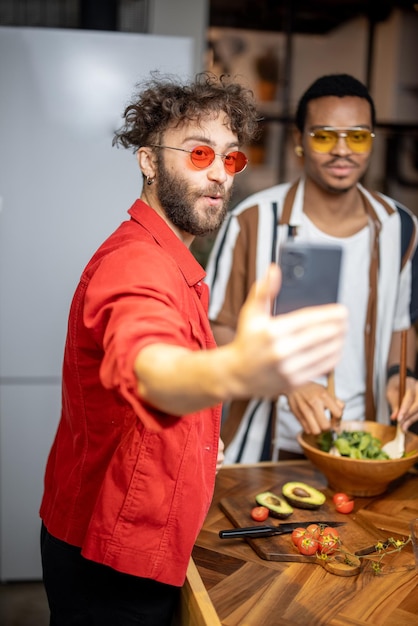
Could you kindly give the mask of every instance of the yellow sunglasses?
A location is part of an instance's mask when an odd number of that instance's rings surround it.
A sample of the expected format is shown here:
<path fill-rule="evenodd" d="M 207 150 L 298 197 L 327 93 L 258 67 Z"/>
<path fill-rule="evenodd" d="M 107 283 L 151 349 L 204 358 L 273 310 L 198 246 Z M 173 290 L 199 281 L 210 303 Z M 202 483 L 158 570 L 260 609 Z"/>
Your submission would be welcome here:
<path fill-rule="evenodd" d="M 328 153 L 335 147 L 340 137 L 344 138 L 347 146 L 352 152 L 359 153 L 363 153 L 368 151 L 372 148 L 373 139 L 375 135 L 372 131 L 362 128 L 347 128 L 347 129 L 332 127 L 324 127 L 315 128 L 309 132 L 310 144 L 313 151 L 320 153 Z"/>

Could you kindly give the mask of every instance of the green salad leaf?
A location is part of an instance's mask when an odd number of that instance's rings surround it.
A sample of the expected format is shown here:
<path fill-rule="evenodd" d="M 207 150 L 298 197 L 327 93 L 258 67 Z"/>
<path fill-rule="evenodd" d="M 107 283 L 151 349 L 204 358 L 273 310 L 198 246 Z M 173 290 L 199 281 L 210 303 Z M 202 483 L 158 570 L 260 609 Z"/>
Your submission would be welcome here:
<path fill-rule="evenodd" d="M 365 431 L 357 430 L 359 431 L 341 431 L 334 442 L 331 431 L 326 431 L 320 434 L 317 439 L 317 444 L 322 451 L 329 452 L 333 444 L 342 456 L 355 459 L 376 460 L 386 460 L 390 458 L 387 453 L 382 450 L 382 445 L 381 441 L 370 433 Z"/>

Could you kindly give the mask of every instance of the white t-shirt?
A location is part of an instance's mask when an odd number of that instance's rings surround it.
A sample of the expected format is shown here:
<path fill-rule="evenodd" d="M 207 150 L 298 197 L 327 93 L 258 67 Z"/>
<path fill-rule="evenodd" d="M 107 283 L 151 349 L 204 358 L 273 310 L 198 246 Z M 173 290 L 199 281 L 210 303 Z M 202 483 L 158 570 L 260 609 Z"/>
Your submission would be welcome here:
<path fill-rule="evenodd" d="M 339 238 L 331 236 L 318 229 L 304 213 L 298 232 L 298 241 L 340 245 L 343 249 L 343 256 L 340 282 L 339 301 L 348 307 L 349 315 L 349 327 L 341 359 L 334 370 L 336 396 L 345 403 L 344 420 L 363 420 L 365 412 L 365 361 L 358 355 L 364 355 L 364 333 L 368 296 L 370 252 L 370 232 L 368 226 L 348 238 Z M 275 447 L 297 452 L 301 450 L 295 440 L 295 434 L 300 431 L 300 424 L 289 409 L 287 398 L 283 396 L 279 398 L 278 407 Z M 326 387 L 327 382 L 325 377 L 321 377 L 315 380 Z"/>

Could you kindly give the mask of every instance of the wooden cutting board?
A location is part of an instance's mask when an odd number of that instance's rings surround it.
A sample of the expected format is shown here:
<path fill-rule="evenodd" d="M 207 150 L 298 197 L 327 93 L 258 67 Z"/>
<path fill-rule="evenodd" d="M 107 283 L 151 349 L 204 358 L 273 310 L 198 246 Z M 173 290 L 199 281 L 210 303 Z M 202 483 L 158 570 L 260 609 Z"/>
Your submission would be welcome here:
<path fill-rule="evenodd" d="M 265 522 L 259 523 L 253 521 L 250 515 L 251 509 L 257 505 L 254 494 L 254 498 L 244 497 L 226 497 L 220 500 L 219 506 L 235 527 L 245 527 L 259 525 L 276 525 L 287 522 L 328 521 L 345 522 L 344 526 L 337 527 L 339 532 L 344 548 L 353 554 L 358 550 L 372 545 L 383 538 L 380 532 L 364 517 L 359 513 L 354 512 L 348 515 L 337 513 L 332 500 L 328 495 L 325 503 L 316 511 L 294 508 L 294 512 L 285 520 L 280 520 L 270 517 Z M 291 541 L 291 533 L 269 537 L 259 538 L 244 538 L 248 543 L 262 559 L 276 561 L 311 562 L 318 562 L 315 556 L 307 556 L 300 554 Z M 281 495 L 281 485 L 275 485 L 265 490 Z M 239 542 L 239 539 L 224 539 L 223 541 Z"/>

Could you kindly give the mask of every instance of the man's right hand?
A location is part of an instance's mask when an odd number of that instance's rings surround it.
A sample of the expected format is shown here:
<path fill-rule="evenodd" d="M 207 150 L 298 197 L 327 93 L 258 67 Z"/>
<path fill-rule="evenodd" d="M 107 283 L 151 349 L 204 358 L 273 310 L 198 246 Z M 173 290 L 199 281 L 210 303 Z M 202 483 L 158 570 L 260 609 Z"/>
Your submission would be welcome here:
<path fill-rule="evenodd" d="M 343 305 L 333 304 L 306 308 L 283 315 L 271 316 L 271 305 L 280 288 L 281 277 L 279 266 L 272 264 L 264 279 L 254 284 L 240 313 L 235 338 L 229 346 L 235 353 L 237 373 L 242 385 L 241 397 L 275 397 L 282 393 L 288 393 L 298 387 L 306 384 L 311 380 L 332 370 L 340 358 L 347 329 L 347 310 Z"/>
<path fill-rule="evenodd" d="M 333 397 L 324 386 L 314 382 L 310 382 L 287 394 L 289 406 L 292 412 L 297 418 L 301 424 L 304 431 L 311 434 L 318 434 L 324 430 L 329 429 L 329 419 L 326 414 L 327 409 L 337 418 L 341 418 L 344 407 L 344 402 Z"/>

